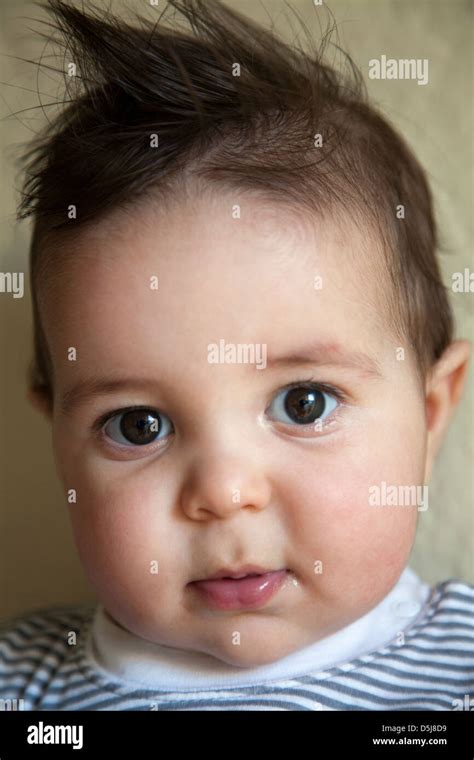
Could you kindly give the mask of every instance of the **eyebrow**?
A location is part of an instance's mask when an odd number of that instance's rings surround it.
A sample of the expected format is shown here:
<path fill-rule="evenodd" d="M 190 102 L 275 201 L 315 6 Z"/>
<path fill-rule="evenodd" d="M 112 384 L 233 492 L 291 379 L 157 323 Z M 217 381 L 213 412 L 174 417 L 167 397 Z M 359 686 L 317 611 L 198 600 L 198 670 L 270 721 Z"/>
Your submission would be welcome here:
<path fill-rule="evenodd" d="M 354 370 L 363 376 L 372 379 L 379 379 L 383 377 L 381 366 L 375 357 L 358 351 L 347 351 L 337 344 L 333 344 L 315 342 L 305 347 L 300 348 L 287 355 L 275 356 L 268 356 L 265 363 L 268 368 L 279 368 L 305 365 L 314 366 L 338 367 Z M 156 390 L 157 384 L 154 380 L 143 378 L 125 378 L 99 377 L 79 381 L 63 393 L 60 403 L 60 410 L 63 415 L 68 416 L 76 409 L 93 398 L 114 394 L 123 391 L 139 390 L 152 392 Z"/>
<path fill-rule="evenodd" d="M 315 341 L 305 347 L 298 349 L 287 355 L 267 357 L 267 366 L 272 367 L 301 365 L 306 364 L 322 366 L 334 366 L 356 370 L 361 374 L 370 378 L 379 379 L 383 377 L 382 367 L 376 357 L 360 351 L 349 351 L 336 343 L 324 343 Z"/>
<path fill-rule="evenodd" d="M 122 391 L 138 390 L 149 391 L 156 390 L 156 382 L 142 378 L 122 378 L 118 379 L 104 378 L 87 379 L 79 381 L 65 392 L 62 396 L 60 403 L 60 410 L 62 414 L 66 416 L 70 415 L 74 410 L 88 402 L 92 398 L 115 394 Z"/>

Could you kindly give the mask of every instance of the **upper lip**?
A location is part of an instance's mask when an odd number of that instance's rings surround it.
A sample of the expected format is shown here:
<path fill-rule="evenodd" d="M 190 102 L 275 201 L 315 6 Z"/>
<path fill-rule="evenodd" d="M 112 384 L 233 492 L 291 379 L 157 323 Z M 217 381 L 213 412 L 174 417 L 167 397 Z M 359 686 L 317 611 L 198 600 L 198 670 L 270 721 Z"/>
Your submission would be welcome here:
<path fill-rule="evenodd" d="M 248 565 L 244 565 L 236 568 L 222 568 L 211 575 L 207 576 L 204 580 L 211 580 L 223 578 L 234 578 L 243 577 L 251 574 L 260 575 L 274 571 L 255 565 Z"/>

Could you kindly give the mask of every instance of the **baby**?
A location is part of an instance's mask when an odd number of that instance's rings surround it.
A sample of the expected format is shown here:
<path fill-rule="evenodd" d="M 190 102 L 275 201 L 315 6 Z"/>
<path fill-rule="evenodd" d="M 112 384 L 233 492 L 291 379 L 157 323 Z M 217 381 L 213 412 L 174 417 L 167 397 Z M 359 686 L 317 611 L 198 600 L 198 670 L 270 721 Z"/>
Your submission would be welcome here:
<path fill-rule="evenodd" d="M 366 101 L 360 75 L 343 76 L 324 63 L 323 53 L 292 48 L 215 0 L 170 0 L 192 24 L 192 31 L 172 29 L 155 16 L 130 24 L 93 8 L 82 12 L 59 0 L 48 1 L 67 48 L 68 104 L 31 150 L 19 218 L 35 217 L 30 257 L 35 339 L 29 398 L 51 421 L 54 451 L 81 563 L 98 597 L 98 604 L 44 609 L 4 624 L 0 639 L 0 697 L 19 700 L 27 710 L 461 710 L 473 694 L 473 585 L 452 578 L 430 588 L 408 566 L 419 514 L 428 508 L 427 487 L 439 447 L 463 390 L 470 348 L 466 341 L 453 339 L 452 315 L 435 253 L 437 243 L 431 196 L 424 172 L 400 136 Z"/>

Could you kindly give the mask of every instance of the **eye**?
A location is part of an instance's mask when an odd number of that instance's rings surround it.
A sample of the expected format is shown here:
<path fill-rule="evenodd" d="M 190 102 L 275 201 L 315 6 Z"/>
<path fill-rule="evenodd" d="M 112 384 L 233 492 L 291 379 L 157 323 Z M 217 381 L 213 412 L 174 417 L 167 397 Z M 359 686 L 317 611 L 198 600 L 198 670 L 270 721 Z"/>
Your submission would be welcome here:
<path fill-rule="evenodd" d="M 160 438 L 165 438 L 173 429 L 171 421 L 166 415 L 147 408 L 136 408 L 116 414 L 111 418 L 109 414 L 109 420 L 104 429 L 105 434 L 117 443 L 124 445 L 131 444 L 140 446 L 152 443 Z"/>
<path fill-rule="evenodd" d="M 277 421 L 301 426 L 313 424 L 318 420 L 322 421 L 328 417 L 338 405 L 335 391 L 333 396 L 314 384 L 300 384 L 282 390 L 275 397 L 268 409 L 269 416 Z"/>

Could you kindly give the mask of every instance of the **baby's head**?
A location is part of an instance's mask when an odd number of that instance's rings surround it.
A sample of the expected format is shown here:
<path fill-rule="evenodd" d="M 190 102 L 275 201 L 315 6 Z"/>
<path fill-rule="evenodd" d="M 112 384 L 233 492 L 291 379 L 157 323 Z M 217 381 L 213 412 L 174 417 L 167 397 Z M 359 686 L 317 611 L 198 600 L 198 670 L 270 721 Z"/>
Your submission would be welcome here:
<path fill-rule="evenodd" d="M 214 2 L 169 2 L 191 16 L 196 30 L 188 37 L 142 21 L 140 31 L 73 10 L 51 1 L 71 47 L 67 57 L 82 87 L 50 132 L 33 152 L 19 216 L 35 215 L 30 267 L 36 337 L 29 396 L 51 418 L 55 456 L 68 501 L 76 544 L 84 569 L 105 608 L 118 623 L 151 642 L 208 653 L 233 665 L 247 667 L 271 662 L 334 632 L 368 612 L 389 592 L 405 568 L 413 543 L 420 500 L 383 502 L 385 486 L 417 493 L 428 481 L 436 453 L 462 389 L 469 352 L 468 343 L 452 340 L 452 316 L 435 255 L 436 237 L 430 192 L 422 169 L 397 133 L 365 102 L 359 77 L 342 78 L 315 57 L 291 50 Z M 194 584 L 213 575 L 252 570 L 279 571 L 259 578 Z"/>

